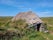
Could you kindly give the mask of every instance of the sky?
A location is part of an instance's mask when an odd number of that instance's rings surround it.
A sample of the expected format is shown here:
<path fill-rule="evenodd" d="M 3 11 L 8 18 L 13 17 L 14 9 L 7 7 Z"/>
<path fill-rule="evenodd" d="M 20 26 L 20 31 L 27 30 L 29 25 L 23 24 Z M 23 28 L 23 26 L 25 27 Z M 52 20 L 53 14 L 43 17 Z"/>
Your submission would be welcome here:
<path fill-rule="evenodd" d="M 31 10 L 31 11 L 35 12 L 38 16 L 43 17 L 52 17 L 53 15 L 53 0 L 0 0 L 0 16 L 14 16 L 20 12 L 26 12 Z"/>

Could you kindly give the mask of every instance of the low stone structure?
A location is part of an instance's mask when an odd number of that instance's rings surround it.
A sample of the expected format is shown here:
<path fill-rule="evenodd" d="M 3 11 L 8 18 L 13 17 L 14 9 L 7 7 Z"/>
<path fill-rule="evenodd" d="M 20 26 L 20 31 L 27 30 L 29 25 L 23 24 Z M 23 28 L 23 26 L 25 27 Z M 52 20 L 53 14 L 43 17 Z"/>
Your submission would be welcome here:
<path fill-rule="evenodd" d="M 40 18 L 40 17 L 33 12 L 31 11 L 27 11 L 29 12 L 22 12 L 18 13 L 15 17 L 12 18 L 12 21 L 16 21 L 20 19 L 26 20 L 26 23 L 28 23 L 28 25 L 33 25 L 37 31 L 44 31 L 45 29 L 44 30 L 45 25 L 44 27 L 44 23 Z"/>

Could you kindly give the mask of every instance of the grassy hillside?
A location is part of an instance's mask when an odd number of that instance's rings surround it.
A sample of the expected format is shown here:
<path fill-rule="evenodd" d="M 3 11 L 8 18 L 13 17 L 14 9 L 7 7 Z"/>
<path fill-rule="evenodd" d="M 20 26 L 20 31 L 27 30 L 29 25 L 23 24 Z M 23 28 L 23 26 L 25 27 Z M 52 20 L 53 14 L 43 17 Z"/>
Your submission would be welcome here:
<path fill-rule="evenodd" d="M 24 29 L 20 29 L 16 27 L 13 28 L 13 27 L 8 27 L 9 26 L 7 22 L 8 22 L 8 20 L 11 20 L 12 19 L 12 17 L 0 17 L 0 28 L 1 28 L 1 26 L 3 26 L 4 25 L 4 27 L 2 27 L 2 28 L 4 28 L 4 30 L 2 30 L 3 33 L 5 33 L 6 31 L 5 31 L 6 29 L 10 29 L 10 33 L 9 34 L 11 33 L 14 31 L 16 32 L 15 36 L 12 36 L 12 39 L 11 36 L 10 37 L 8 37 L 9 38 L 9 40 L 53 40 L 53 17 L 40 18 L 44 21 L 44 23 L 46 23 L 47 24 L 47 27 L 49 31 L 49 33 L 38 32 L 32 29 L 26 29 L 24 28 Z M 12 24 L 14 24 L 13 26 L 17 25 L 18 23 L 19 25 L 25 26 L 26 24 L 24 25 L 22 24 L 23 21 L 22 22 L 19 22 L 19 23 L 16 22 L 15 23 L 11 23 L 11 26 L 12 26 Z M 7 23 L 7 26 L 5 25 Z M 17 36 L 17 34 L 19 35 Z M 0 30 L 1 31 L 1 29 Z M 12 31 L 12 30 L 14 30 Z M 20 30 L 18 31 L 18 30 Z M 1 32 L 0 33 L 1 34 Z M 1 40 L 1 38 L 0 39 Z M 7 27 L 7 28 L 6 27 Z M 8 31 L 9 32 L 9 31 Z M 7 37 L 6 37 L 7 38 Z M 3 39 L 2 40 L 3 40 Z"/>
<path fill-rule="evenodd" d="M 0 17 L 0 25 L 2 25 L 9 21 L 9 19 L 10 21 L 12 17 L 8 16 L 9 17 L 2 16 L 4 17 Z"/>
<path fill-rule="evenodd" d="M 42 18 L 42 20 L 46 23 L 49 30 L 50 32 L 50 30 L 53 31 L 53 17 L 45 17 L 47 18 Z"/>

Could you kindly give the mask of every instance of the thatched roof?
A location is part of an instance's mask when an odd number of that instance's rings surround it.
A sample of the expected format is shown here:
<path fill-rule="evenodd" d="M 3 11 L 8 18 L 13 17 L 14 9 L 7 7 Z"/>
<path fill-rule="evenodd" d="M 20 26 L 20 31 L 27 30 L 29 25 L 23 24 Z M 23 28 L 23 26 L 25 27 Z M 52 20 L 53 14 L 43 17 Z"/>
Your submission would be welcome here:
<path fill-rule="evenodd" d="M 29 12 L 22 12 L 18 13 L 15 17 L 13 17 L 12 21 L 15 21 L 21 19 L 25 19 L 27 23 L 31 24 L 36 23 L 42 23 L 42 20 L 38 17 L 40 16 L 35 15 L 37 14 L 31 11 L 27 11 Z"/>

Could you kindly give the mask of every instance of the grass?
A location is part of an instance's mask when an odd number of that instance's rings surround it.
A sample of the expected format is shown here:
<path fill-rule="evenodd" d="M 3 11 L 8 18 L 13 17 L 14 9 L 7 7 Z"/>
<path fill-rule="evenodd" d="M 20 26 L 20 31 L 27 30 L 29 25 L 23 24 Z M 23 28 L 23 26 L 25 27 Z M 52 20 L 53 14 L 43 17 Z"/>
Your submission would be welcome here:
<path fill-rule="evenodd" d="M 49 31 L 53 31 L 53 17 L 45 17 L 47 18 L 42 18 L 42 19 L 47 25 L 47 27 Z"/>
<path fill-rule="evenodd" d="M 24 33 L 25 31 L 25 35 L 21 37 L 13 36 L 12 40 L 53 40 L 53 17 L 44 17 L 46 18 L 41 18 L 44 22 L 45 23 L 47 24 L 47 27 L 49 31 L 49 33 L 38 32 L 34 30 L 29 30 L 31 31 L 25 30 Z M 5 28 L 4 30 L 7 29 L 14 30 L 12 31 L 16 30 L 15 31 L 19 29 L 11 28 L 13 27 L 9 28 L 4 25 L 9 21 L 7 20 L 11 20 L 13 18 L 11 17 L 0 17 L 0 28 Z M 8 25 L 7 24 L 7 26 L 8 26 Z M 2 26 L 3 27 L 1 27 L 1 26 Z M 0 29 L 0 31 L 1 31 L 1 30 Z M 27 32 L 26 33 L 26 31 L 27 31 Z"/>

